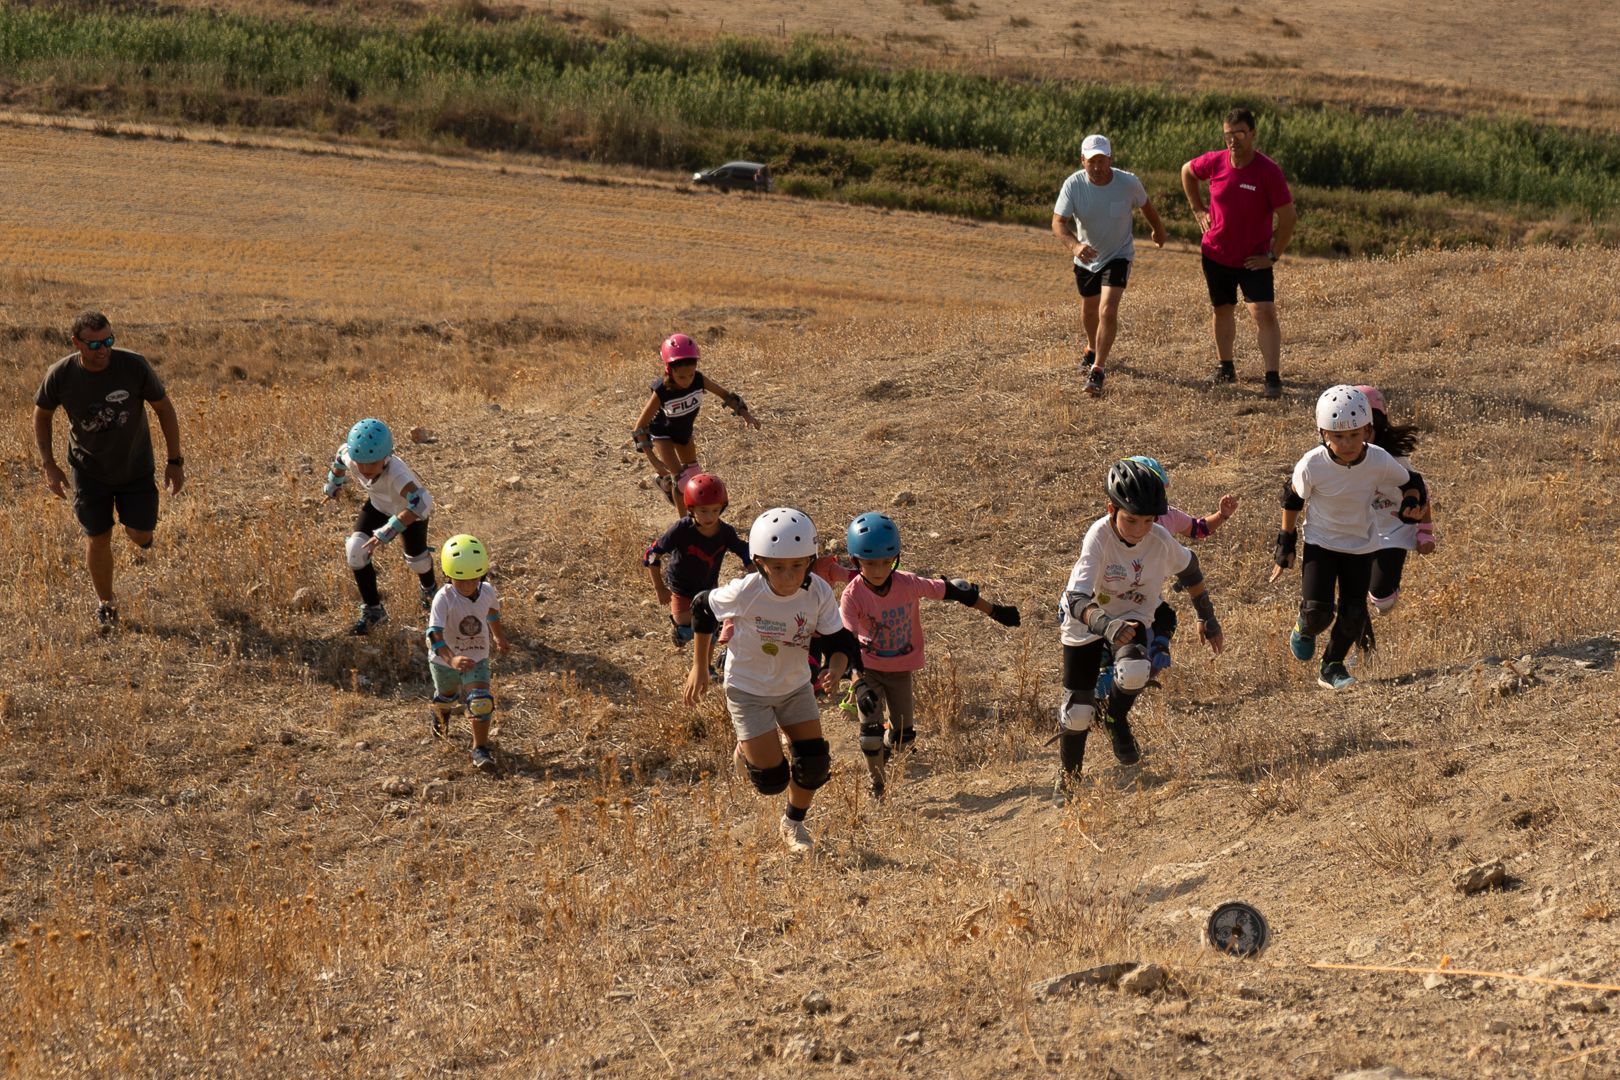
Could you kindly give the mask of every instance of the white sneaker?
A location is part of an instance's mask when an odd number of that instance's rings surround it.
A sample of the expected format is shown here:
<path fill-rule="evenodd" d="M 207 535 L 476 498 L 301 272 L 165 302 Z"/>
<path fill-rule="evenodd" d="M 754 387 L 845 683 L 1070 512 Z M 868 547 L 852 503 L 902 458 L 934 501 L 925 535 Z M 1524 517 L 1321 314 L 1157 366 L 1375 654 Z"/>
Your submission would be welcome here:
<path fill-rule="evenodd" d="M 813 849 L 813 840 L 804 822 L 792 820 L 784 815 L 779 824 L 779 832 L 784 842 L 790 851 L 796 854 L 807 854 Z"/>

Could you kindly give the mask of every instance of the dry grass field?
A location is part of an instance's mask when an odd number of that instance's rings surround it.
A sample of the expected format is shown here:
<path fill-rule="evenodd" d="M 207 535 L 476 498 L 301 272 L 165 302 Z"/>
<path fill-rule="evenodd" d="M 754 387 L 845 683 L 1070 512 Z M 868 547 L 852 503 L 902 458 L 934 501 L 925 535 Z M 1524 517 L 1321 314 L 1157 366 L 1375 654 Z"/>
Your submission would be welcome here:
<path fill-rule="evenodd" d="M 1237 389 L 1206 388 L 1211 349 L 1194 254 L 1146 249 L 1133 276 L 1106 398 L 1078 394 L 1072 278 L 1045 232 L 549 173 L 526 165 L 113 138 L 6 125 L 0 321 L 12 421 L 0 446 L 10 505 L 0 536 L 17 569 L 0 605 L 12 632 L 0 689 L 0 1062 L 15 1075 L 961 1076 L 1322 1076 L 1387 1064 L 1415 1076 L 1610 1076 L 1620 1069 L 1620 1001 L 1615 986 L 1620 867 L 1616 673 L 1620 540 L 1620 254 L 1608 249 L 1465 252 L 1352 264 L 1290 260 L 1281 272 L 1286 396 L 1261 400 L 1251 333 L 1241 333 Z M 831 537 L 855 514 L 894 502 L 910 569 L 963 574 L 1024 611 L 1024 627 L 1006 631 L 951 604 L 930 607 L 918 746 L 881 807 L 865 797 L 852 725 L 825 711 L 837 767 L 809 816 L 818 854 L 794 862 L 774 836 L 779 807 L 730 775 L 731 734 L 717 695 L 693 710 L 675 703 L 683 670 L 638 558 L 668 517 L 627 444 L 661 335 L 679 328 L 701 338 L 707 371 L 745 393 L 765 428 L 749 433 L 717 409 L 699 424 L 704 460 L 731 484 L 735 524 L 776 503 L 801 505 Z M 1106 463 L 1141 451 L 1168 463 L 1173 501 L 1198 513 L 1234 491 L 1239 515 L 1199 549 L 1230 644 L 1212 660 L 1182 633 L 1168 680 L 1137 708 L 1145 764 L 1128 776 L 1094 746 L 1079 799 L 1050 805 L 1059 644 L 1049 614 L 1099 501 Z M 1351 691 L 1330 696 L 1285 654 L 1299 578 L 1266 585 L 1280 480 L 1314 440 L 1309 408 L 1321 387 L 1372 380 L 1423 433 L 1416 460 L 1435 488 L 1440 549 L 1410 566 L 1404 598 Z M 359 644 L 343 634 L 356 601 L 340 548 L 355 506 L 318 507 L 323 464 L 356 417 L 436 435 L 401 451 L 437 496 L 432 540 L 471 530 L 490 544 L 515 652 L 495 666 L 500 774 L 475 775 L 461 743 L 430 740 L 411 582 L 392 551 L 378 561 L 391 630 Z M 117 546 L 125 631 L 97 638 L 72 514 L 40 484 L 27 406 L 76 309 L 94 304 L 159 367 L 180 413 L 190 476 L 143 561 Z M 1256 960 L 1230 960 L 1198 944 L 1208 911 L 1236 898 L 1265 912 L 1275 940 Z M 1103 987 L 1037 1000 L 1032 981 L 1113 961 L 1162 964 L 1168 985 L 1142 997 Z M 1463 896 L 1452 874 L 1493 857 L 1506 862 L 1505 888 Z M 1313 968 L 1321 962 L 1419 969 L 1402 973 Z"/>

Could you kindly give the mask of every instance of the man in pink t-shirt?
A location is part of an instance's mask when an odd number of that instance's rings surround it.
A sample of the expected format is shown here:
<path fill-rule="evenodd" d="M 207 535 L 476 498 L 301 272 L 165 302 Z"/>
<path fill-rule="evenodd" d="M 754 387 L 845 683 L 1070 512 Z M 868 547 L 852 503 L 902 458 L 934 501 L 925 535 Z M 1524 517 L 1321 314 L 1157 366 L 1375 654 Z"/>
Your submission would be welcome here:
<path fill-rule="evenodd" d="M 1209 297 L 1214 310 L 1214 332 L 1219 363 L 1214 382 L 1235 383 L 1233 357 L 1235 337 L 1235 307 L 1239 288 L 1252 313 L 1265 369 L 1264 395 L 1270 399 L 1281 396 L 1280 365 L 1281 330 L 1275 307 L 1273 268 L 1290 242 L 1297 218 L 1290 190 L 1278 164 L 1255 149 L 1255 123 L 1251 111 L 1238 107 L 1227 114 L 1222 125 L 1227 150 L 1208 152 L 1185 163 L 1181 171 L 1182 186 L 1202 232 L 1202 263 Z M 1202 183 L 1210 184 L 1207 208 L 1202 192 Z"/>

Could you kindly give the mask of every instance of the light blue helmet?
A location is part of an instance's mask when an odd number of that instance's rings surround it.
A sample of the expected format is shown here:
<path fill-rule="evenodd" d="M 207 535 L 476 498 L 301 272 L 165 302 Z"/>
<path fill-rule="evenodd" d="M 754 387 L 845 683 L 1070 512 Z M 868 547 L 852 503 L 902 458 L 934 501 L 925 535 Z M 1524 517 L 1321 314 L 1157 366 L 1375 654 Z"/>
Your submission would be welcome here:
<path fill-rule="evenodd" d="M 1167 489 L 1169 482 L 1168 473 L 1164 466 L 1155 458 L 1143 455 L 1135 455 L 1125 460 L 1135 461 L 1145 465 L 1158 475 L 1161 481 Z"/>
<path fill-rule="evenodd" d="M 898 558 L 901 550 L 899 530 L 891 518 L 884 513 L 870 512 L 856 517 L 848 527 L 846 539 L 848 553 L 853 558 L 875 560 Z"/>
<path fill-rule="evenodd" d="M 381 461 L 393 452 L 394 443 L 390 428 L 380 420 L 368 418 L 357 422 L 349 431 L 346 442 L 350 457 L 355 463 L 366 464 Z"/>

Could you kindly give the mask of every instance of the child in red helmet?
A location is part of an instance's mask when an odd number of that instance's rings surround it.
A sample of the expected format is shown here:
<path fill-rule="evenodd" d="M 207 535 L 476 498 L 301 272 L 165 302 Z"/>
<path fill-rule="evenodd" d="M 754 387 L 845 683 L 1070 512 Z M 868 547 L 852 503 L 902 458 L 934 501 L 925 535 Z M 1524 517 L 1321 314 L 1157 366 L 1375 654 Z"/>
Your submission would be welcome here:
<path fill-rule="evenodd" d="M 696 370 L 701 352 L 696 342 L 684 334 L 673 334 L 663 342 L 660 351 L 665 376 L 651 384 L 651 395 L 638 418 L 632 437 L 636 450 L 645 453 L 655 472 L 660 487 L 681 513 L 685 512 L 679 485 L 698 469 L 693 427 L 705 392 L 717 395 L 732 412 L 756 430 L 760 425 L 741 398 Z"/>
<path fill-rule="evenodd" d="M 688 511 L 648 548 L 643 558 L 661 606 L 669 607 L 674 644 L 682 646 L 693 639 L 691 604 L 695 594 L 718 586 L 721 565 L 728 550 L 742 560 L 745 571 L 753 570 L 748 547 L 733 527 L 721 519 L 729 501 L 726 486 L 718 477 L 703 472 L 687 476 L 679 492 Z"/>

